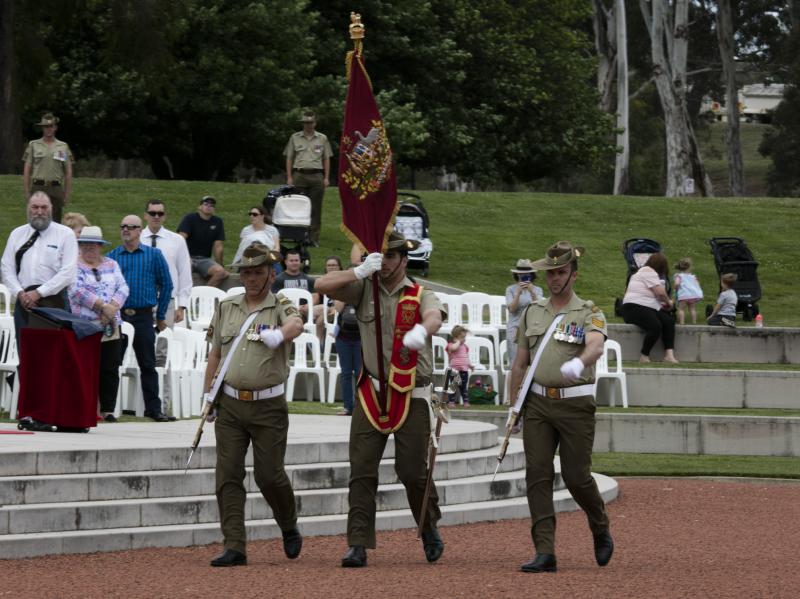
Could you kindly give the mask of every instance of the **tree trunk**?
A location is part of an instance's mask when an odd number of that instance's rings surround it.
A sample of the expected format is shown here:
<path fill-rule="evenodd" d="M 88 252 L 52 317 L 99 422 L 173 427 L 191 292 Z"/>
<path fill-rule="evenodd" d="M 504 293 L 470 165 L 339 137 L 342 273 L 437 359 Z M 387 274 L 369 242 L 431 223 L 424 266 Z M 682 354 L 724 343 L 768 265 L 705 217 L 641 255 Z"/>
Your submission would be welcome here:
<path fill-rule="evenodd" d="M 731 0 L 719 0 L 718 4 L 717 21 L 717 30 L 726 88 L 726 101 L 727 123 L 725 140 L 728 153 L 730 196 L 743 196 L 745 191 L 740 133 L 740 124 L 739 103 L 734 58 L 734 36 Z"/>
<path fill-rule="evenodd" d="M 21 167 L 22 143 L 21 122 L 16 99 L 15 86 L 16 75 L 15 71 L 13 26 L 14 20 L 14 0 L 0 0 L 0 132 L 0 174 L 18 173 Z"/>
<path fill-rule="evenodd" d="M 629 185 L 629 164 L 630 158 L 629 135 L 629 105 L 627 47 L 627 32 L 624 0 L 615 0 L 614 9 L 614 18 L 616 38 L 617 94 L 617 146 L 621 148 L 621 152 L 617 154 L 615 164 L 614 195 L 622 195 L 627 193 Z"/>
<path fill-rule="evenodd" d="M 600 98 L 600 108 L 606 112 L 611 112 L 612 108 L 616 56 L 613 8 L 610 12 L 606 9 L 602 0 L 594 0 L 594 21 L 595 42 L 598 58 L 597 85 Z"/>
<path fill-rule="evenodd" d="M 653 75 L 664 116 L 667 159 L 666 197 L 682 196 L 688 194 L 688 180 L 692 178 L 700 194 L 708 197 L 713 194 L 710 180 L 705 171 L 686 107 L 686 62 L 688 43 L 687 0 L 676 0 L 674 25 L 670 25 L 670 10 L 669 0 L 652 0 L 652 15 L 647 0 L 640 0 L 640 8 L 651 38 L 651 57 L 653 64 Z"/>

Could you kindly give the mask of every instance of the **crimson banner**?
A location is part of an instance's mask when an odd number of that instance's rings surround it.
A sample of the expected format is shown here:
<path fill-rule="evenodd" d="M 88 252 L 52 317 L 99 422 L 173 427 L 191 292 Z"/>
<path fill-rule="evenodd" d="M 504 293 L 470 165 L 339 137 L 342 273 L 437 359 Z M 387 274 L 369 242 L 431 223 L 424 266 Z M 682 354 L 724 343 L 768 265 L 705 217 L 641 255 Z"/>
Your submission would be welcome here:
<path fill-rule="evenodd" d="M 348 70 L 349 84 L 339 154 L 339 189 L 342 207 L 342 231 L 355 243 L 360 244 L 366 252 L 383 252 L 393 225 L 393 218 L 397 210 L 397 189 L 391 150 L 384 125 L 374 97 L 370 81 L 359 52 L 351 52 L 348 57 Z"/>

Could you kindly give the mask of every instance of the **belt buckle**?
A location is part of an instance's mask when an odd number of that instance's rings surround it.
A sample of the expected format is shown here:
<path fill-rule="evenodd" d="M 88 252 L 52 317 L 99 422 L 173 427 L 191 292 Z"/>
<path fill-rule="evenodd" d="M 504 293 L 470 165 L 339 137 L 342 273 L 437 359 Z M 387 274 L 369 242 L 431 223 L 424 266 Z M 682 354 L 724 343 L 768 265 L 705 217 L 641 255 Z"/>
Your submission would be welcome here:
<path fill-rule="evenodd" d="M 560 395 L 559 390 L 560 389 L 549 387 L 546 388 L 546 396 L 552 399 L 560 399 Z"/>
<path fill-rule="evenodd" d="M 128 309 L 124 309 L 123 312 L 126 316 L 133 316 L 136 314 L 136 310 L 131 308 L 126 308 Z"/>
<path fill-rule="evenodd" d="M 238 393 L 238 399 L 242 401 L 253 401 L 254 397 L 253 396 L 253 391 L 249 390 L 239 390 Z"/>

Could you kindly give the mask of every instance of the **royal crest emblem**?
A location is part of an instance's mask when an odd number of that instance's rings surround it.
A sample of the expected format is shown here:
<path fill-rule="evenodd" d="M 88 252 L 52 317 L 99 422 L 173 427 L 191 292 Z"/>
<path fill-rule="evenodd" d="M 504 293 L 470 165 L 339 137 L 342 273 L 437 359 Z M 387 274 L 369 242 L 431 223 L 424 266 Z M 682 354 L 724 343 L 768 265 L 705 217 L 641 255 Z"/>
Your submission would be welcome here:
<path fill-rule="evenodd" d="M 355 140 L 348 135 L 343 136 L 342 141 L 345 156 L 349 167 L 342 175 L 342 179 L 360 200 L 364 200 L 369 194 L 378 191 L 383 183 L 390 176 L 392 167 L 392 154 L 384 126 L 382 121 L 373 119 L 371 123 L 372 127 L 365 137 L 358 129 L 353 133 L 359 139 Z"/>

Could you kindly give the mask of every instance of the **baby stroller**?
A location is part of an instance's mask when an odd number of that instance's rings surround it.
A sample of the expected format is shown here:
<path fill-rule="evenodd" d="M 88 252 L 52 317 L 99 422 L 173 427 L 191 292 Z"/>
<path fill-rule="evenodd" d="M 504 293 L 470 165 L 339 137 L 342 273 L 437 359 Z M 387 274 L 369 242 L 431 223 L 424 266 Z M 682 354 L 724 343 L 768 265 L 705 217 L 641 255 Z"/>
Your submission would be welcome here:
<path fill-rule="evenodd" d="M 269 191 L 263 201 L 264 208 L 271 214 L 273 223 L 280 233 L 281 245 L 280 251 L 284 256 L 288 249 L 299 249 L 303 272 L 309 272 L 311 261 L 308 249 L 311 245 L 310 237 L 311 221 L 311 201 L 307 196 L 296 193 L 296 189 L 292 186 L 284 185 Z"/>
<path fill-rule="evenodd" d="M 633 238 L 623 242 L 622 247 L 622 251 L 628 266 L 626 278 L 626 289 L 631 276 L 635 273 L 644 265 L 652 254 L 663 251 L 659 242 L 650 239 L 642 238 Z M 616 298 L 614 311 L 616 316 L 621 316 L 622 304 L 622 298 Z M 665 280 L 665 288 L 667 295 L 671 295 L 671 281 Z"/>
<path fill-rule="evenodd" d="M 735 237 L 716 237 L 708 240 L 714 260 L 716 270 L 719 276 L 728 273 L 735 273 L 738 277 L 732 288 L 737 293 L 737 312 L 741 312 L 745 321 L 750 321 L 760 312 L 757 303 L 761 298 L 761 289 L 757 274 L 758 264 L 743 238 Z M 713 307 L 707 306 L 706 310 L 709 315 Z"/>
<path fill-rule="evenodd" d="M 416 194 L 404 192 L 398 192 L 398 197 L 400 201 L 395 223 L 394 229 L 408 239 L 412 239 L 420 242 L 420 246 L 415 250 L 408 253 L 408 268 L 420 270 L 423 277 L 428 277 L 430 258 L 433 248 L 429 235 L 429 217 L 420 197 Z M 399 198 L 408 198 L 405 201 Z"/>

